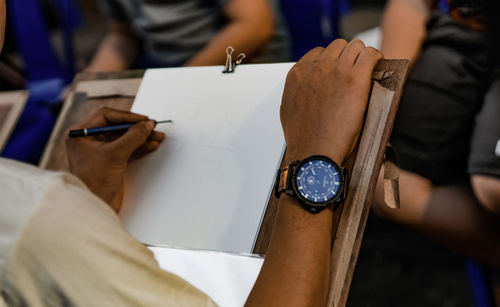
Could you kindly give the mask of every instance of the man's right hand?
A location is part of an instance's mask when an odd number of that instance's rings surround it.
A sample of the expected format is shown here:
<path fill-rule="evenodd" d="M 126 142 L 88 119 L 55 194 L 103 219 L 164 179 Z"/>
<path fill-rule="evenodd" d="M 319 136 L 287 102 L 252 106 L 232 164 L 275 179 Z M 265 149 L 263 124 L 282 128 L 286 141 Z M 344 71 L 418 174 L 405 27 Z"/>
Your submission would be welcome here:
<path fill-rule="evenodd" d="M 354 40 L 348 43 L 344 40 L 339 39 L 330 44 L 327 48 L 316 48 L 307 53 L 290 71 L 287 78 L 281 108 L 281 120 L 287 145 L 286 163 L 306 158 L 312 155 L 322 155 L 330 157 L 339 164 L 342 164 L 346 156 L 352 152 L 358 140 L 369 96 L 372 73 L 376 64 L 382 57 L 381 52 L 373 48 L 367 47 L 359 40 Z"/>
<path fill-rule="evenodd" d="M 67 151 L 70 164 L 70 171 L 84 182 L 91 191 L 107 203 L 117 214 L 121 207 L 124 189 L 124 176 L 126 168 L 130 160 L 140 158 L 156 150 L 166 137 L 163 133 L 154 131 L 155 123 L 145 116 L 124 111 L 104 107 L 84 121 L 75 125 L 70 129 L 80 129 L 127 123 L 137 123 L 117 139 L 109 139 L 103 136 L 95 136 L 72 138 L 66 140 Z"/>

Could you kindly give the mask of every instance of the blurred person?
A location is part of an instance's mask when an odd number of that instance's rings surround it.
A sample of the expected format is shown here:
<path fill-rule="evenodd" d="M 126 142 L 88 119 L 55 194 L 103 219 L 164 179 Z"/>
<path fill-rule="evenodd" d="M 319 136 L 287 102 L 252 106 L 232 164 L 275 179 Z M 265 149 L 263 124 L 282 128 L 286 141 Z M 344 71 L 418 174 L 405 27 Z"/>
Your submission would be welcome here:
<path fill-rule="evenodd" d="M 412 69 L 405 87 L 393 132 L 391 142 L 399 154 L 401 167 L 400 186 L 401 209 L 393 210 L 384 205 L 383 170 L 379 178 L 374 199 L 374 209 L 380 215 L 416 229 L 436 241 L 496 268 L 500 268 L 500 96 L 500 81 L 498 72 L 492 73 L 494 63 L 488 52 L 489 47 L 486 31 L 490 31 L 490 44 L 500 32 L 487 24 L 485 3 L 479 0 L 451 0 L 449 14 L 431 9 L 433 4 L 423 0 L 391 0 L 386 9 L 383 24 L 382 50 L 387 58 L 410 58 Z"/>
<path fill-rule="evenodd" d="M 224 65 L 226 58 L 226 47 L 233 46 L 237 53 L 245 53 L 248 57 L 246 61 L 255 62 L 284 62 L 289 60 L 288 39 L 280 14 L 279 6 L 277 0 L 206 0 L 166 1 L 102 0 L 98 2 L 104 15 L 108 20 L 108 32 L 86 71 L 118 71 L 136 67 L 146 68 L 153 67 Z"/>
<path fill-rule="evenodd" d="M 139 158 L 157 149 L 164 140 L 164 134 L 154 131 L 154 122 L 141 115 L 107 108 L 103 108 L 87 120 L 75 125 L 72 129 L 130 122 L 137 123 L 120 137 L 111 141 L 98 137 L 73 138 L 67 140 L 68 157 L 72 174 L 46 171 L 0 158 L 0 306 L 215 306 L 214 302 L 203 293 L 177 276 L 160 269 L 151 252 L 124 230 L 117 213 L 120 209 L 124 186 L 123 181 L 125 170 L 130 160 Z M 336 40 L 326 48 L 316 48 L 307 53 L 288 73 L 281 106 L 280 116 L 287 147 L 284 159 L 289 175 L 294 162 L 308 159 L 307 168 L 319 154 L 333 165 L 340 165 L 353 150 L 359 136 L 368 99 L 373 68 L 383 55 L 373 48 L 366 48 L 361 41 Z M 317 213 L 311 213 L 306 203 L 296 194 L 292 195 L 287 192 L 279 197 L 276 219 L 269 248 L 261 271 L 246 303 L 247 306 L 322 306 L 326 304 L 329 285 L 334 202 L 325 202 Z M 346 184 L 344 180 L 328 182 L 331 189 Z M 342 190 L 337 190 L 338 194 L 329 200 L 342 200 Z"/>

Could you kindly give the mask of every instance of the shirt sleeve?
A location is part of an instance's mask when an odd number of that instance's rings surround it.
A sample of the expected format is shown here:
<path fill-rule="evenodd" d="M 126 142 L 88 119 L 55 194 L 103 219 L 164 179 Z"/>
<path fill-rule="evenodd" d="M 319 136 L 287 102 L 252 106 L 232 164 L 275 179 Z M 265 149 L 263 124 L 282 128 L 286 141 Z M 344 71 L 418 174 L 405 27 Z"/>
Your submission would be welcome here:
<path fill-rule="evenodd" d="M 160 269 L 152 253 L 142 244 L 130 236 L 124 229 L 116 214 L 101 200 L 89 192 L 77 178 L 65 174 L 45 193 L 38 209 L 28 221 L 20 237 L 9 265 L 8 286 L 6 292 L 18 296 L 16 301 L 24 301 L 30 306 L 179 306 L 217 306 L 209 297 L 179 277 Z"/>

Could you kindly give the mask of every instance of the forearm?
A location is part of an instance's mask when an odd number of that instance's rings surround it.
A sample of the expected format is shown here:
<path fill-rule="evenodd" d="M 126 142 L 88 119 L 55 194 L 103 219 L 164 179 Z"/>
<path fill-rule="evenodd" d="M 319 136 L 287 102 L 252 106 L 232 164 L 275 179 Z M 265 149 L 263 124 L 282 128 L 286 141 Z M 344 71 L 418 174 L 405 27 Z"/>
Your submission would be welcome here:
<path fill-rule="evenodd" d="M 409 59 L 412 64 L 418 56 L 422 45 L 427 35 L 426 27 L 429 11 L 426 1 L 422 0 L 390 0 L 386 7 L 382 23 L 382 51 L 385 58 Z"/>
<path fill-rule="evenodd" d="M 91 72 L 116 71 L 120 71 L 128 69 L 131 67 L 138 53 L 137 40 L 132 36 L 126 33 L 116 32 L 110 32 L 104 39 L 90 64 L 85 70 Z"/>
<path fill-rule="evenodd" d="M 247 302 L 247 306 L 322 306 L 326 305 L 330 275 L 333 214 L 332 209 L 326 209 L 317 214 L 310 213 L 301 207 L 298 200 L 283 193 L 279 199 L 278 210 L 271 240 L 263 267 Z M 300 149 L 295 150 L 290 146 L 285 157 L 285 166 L 294 161 L 304 159 L 311 155 L 318 154 L 325 155 L 342 164 L 345 154 L 336 150 L 330 150 L 320 149 L 304 152 Z M 341 148 L 341 146 L 333 144 L 330 148 Z"/>
<path fill-rule="evenodd" d="M 228 46 L 234 47 L 237 53 L 245 53 L 248 57 L 253 53 L 262 45 L 271 38 L 273 31 L 273 27 L 269 27 L 266 25 L 259 27 L 251 23 L 239 22 L 234 22 L 230 24 L 221 32 L 204 48 L 185 64 L 188 66 L 195 66 L 218 65 L 224 64 L 226 59 L 226 53 L 225 51 Z"/>
<path fill-rule="evenodd" d="M 210 43 L 184 65 L 189 66 L 218 65 L 224 64 L 226 59 L 226 48 L 230 46 L 234 47 L 237 53 L 244 53 L 248 56 L 250 56 L 263 45 L 271 39 L 274 33 L 275 27 L 274 19 L 271 7 L 268 0 L 231 0 L 224 9 L 224 13 L 230 22 Z"/>
<path fill-rule="evenodd" d="M 326 303 L 329 283 L 331 240 L 333 218 L 331 210 L 324 210 L 318 214 L 312 214 L 301 208 L 296 200 L 284 194 L 280 198 L 278 211 L 271 241 L 264 265 L 253 289 L 247 301 L 246 306 L 324 306 Z"/>
<path fill-rule="evenodd" d="M 280 113 L 281 120 L 287 145 L 284 165 L 289 166 L 291 162 L 318 155 L 328 157 L 340 165 L 351 152 L 359 136 L 368 100 L 371 76 L 376 63 L 381 59 L 381 53 L 371 48 L 365 48 L 364 44 L 359 40 L 348 43 L 342 40 L 335 40 L 326 49 L 316 48 L 307 53 L 290 71 L 287 76 Z M 324 306 L 327 302 L 330 278 L 333 213 L 328 207 L 316 214 L 311 213 L 300 206 L 298 200 L 283 193 L 279 200 L 278 211 L 268 251 L 261 271 L 247 301 L 247 306 Z M 285 178 L 296 172 L 286 172 Z M 312 171 L 312 183 L 316 182 Z"/>

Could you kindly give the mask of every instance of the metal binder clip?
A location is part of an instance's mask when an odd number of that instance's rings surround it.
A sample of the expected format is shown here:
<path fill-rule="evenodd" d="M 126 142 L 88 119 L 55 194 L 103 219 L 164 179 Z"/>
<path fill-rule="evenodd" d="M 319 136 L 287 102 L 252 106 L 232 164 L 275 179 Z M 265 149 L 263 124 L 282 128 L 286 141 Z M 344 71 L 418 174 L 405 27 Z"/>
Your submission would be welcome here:
<path fill-rule="evenodd" d="M 235 63 L 235 67 L 237 65 L 240 65 L 246 57 L 246 54 L 242 53 L 240 53 L 237 57 L 237 59 Z"/>
<path fill-rule="evenodd" d="M 235 50 L 232 46 L 228 46 L 226 50 L 226 61 L 223 73 L 234 73 L 236 66 L 241 64 L 246 57 L 247 56 L 243 53 L 238 54 L 238 55 L 235 62 L 233 62 L 232 57 L 232 55 Z"/>

